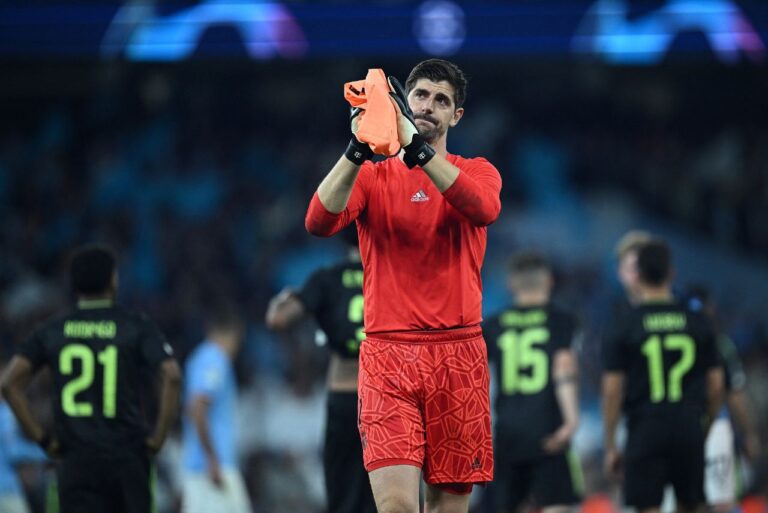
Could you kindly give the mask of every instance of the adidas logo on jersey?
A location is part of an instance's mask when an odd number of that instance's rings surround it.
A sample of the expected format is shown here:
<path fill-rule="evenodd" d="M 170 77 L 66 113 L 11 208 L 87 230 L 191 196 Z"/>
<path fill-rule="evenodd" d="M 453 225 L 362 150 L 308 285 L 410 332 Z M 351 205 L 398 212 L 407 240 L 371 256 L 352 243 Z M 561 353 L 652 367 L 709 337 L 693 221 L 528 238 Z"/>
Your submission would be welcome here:
<path fill-rule="evenodd" d="M 423 190 L 420 189 L 419 191 L 414 194 L 411 198 L 411 202 L 422 202 L 429 201 L 430 197 L 425 194 Z"/>

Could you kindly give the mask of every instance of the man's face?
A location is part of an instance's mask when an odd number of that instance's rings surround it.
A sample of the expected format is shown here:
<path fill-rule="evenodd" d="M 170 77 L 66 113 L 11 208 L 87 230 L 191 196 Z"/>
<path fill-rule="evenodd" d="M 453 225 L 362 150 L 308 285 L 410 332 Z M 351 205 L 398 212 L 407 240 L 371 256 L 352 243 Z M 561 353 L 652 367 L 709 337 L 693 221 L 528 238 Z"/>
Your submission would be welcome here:
<path fill-rule="evenodd" d="M 637 250 L 630 250 L 620 257 L 618 268 L 618 277 L 624 289 L 628 299 L 632 303 L 636 301 L 639 295 L 639 276 L 637 266 L 637 259 L 638 255 Z"/>
<path fill-rule="evenodd" d="M 417 128 L 421 136 L 429 143 L 433 143 L 447 133 L 448 128 L 456 126 L 463 115 L 464 108 L 456 108 L 454 100 L 455 96 L 454 88 L 446 81 L 435 82 L 423 78 L 418 80 L 408 94 L 408 102 L 413 112 Z"/>

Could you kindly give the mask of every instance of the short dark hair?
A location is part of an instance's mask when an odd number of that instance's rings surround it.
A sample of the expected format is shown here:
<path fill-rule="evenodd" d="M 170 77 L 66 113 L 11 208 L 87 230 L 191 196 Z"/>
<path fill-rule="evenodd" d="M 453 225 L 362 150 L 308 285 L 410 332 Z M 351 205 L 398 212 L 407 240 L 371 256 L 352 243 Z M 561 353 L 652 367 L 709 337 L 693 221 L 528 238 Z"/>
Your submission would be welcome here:
<path fill-rule="evenodd" d="M 208 308 L 205 324 L 208 331 L 223 331 L 227 332 L 243 330 L 245 323 L 239 308 L 231 300 L 218 300 Z"/>
<path fill-rule="evenodd" d="M 637 264 L 639 277 L 642 282 L 652 286 L 657 286 L 662 285 L 671 278 L 672 266 L 672 259 L 670 247 L 665 241 L 658 239 L 653 239 L 639 246 Z"/>
<path fill-rule="evenodd" d="M 451 62 L 441 59 L 428 59 L 417 64 L 410 73 L 406 81 L 406 91 L 410 92 L 413 88 L 419 79 L 427 79 L 434 82 L 446 81 L 453 87 L 455 108 L 461 108 L 466 98 L 467 84 L 467 80 L 464 74 L 460 68 Z"/>
<path fill-rule="evenodd" d="M 74 251 L 70 260 L 70 277 L 73 290 L 80 295 L 98 295 L 106 292 L 112 287 L 112 280 L 117 264 L 117 260 L 114 250 L 105 244 L 95 243 L 79 247 Z"/>
<path fill-rule="evenodd" d="M 546 257 L 542 253 L 531 250 L 525 250 L 514 254 L 510 260 L 508 267 L 509 271 L 512 275 L 536 271 L 551 271 L 551 265 Z"/>

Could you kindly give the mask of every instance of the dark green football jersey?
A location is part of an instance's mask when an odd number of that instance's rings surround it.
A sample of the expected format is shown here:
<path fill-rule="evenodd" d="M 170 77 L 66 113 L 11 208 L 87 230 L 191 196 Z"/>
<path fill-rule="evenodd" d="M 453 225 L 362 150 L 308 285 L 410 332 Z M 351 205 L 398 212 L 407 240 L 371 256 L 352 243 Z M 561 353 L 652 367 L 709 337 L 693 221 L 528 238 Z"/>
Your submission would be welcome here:
<path fill-rule="evenodd" d="M 312 274 L 298 295 L 305 308 L 312 313 L 320 327 L 327 336 L 330 349 L 344 358 L 358 358 L 360 342 L 364 339 L 363 318 L 363 308 L 364 300 L 362 288 L 363 282 L 363 269 L 361 263 L 348 261 L 331 267 L 318 270 Z"/>
<path fill-rule="evenodd" d="M 555 354 L 559 351 L 570 349 L 577 330 L 577 322 L 573 316 L 550 305 L 532 308 L 509 308 L 483 322 L 484 337 L 488 347 L 489 358 L 495 366 L 499 384 L 499 388 L 495 406 L 497 436 L 503 436 L 510 440 L 504 445 L 512 448 L 511 453 L 504 457 L 525 459 L 543 455 L 542 440 L 562 426 L 562 416 L 556 396 L 552 375 Z"/>
<path fill-rule="evenodd" d="M 143 446 L 148 430 L 145 419 L 142 392 L 146 387 L 144 370 L 152 370 L 162 361 L 173 356 L 172 349 L 158 328 L 143 314 L 131 312 L 106 301 L 81 303 L 77 309 L 64 316 L 50 321 L 37 330 L 19 350 L 20 355 L 30 360 L 36 369 L 43 366 L 49 367 L 52 375 L 52 396 L 56 433 L 64 453 L 71 450 L 96 452 L 101 454 L 135 449 Z"/>
<path fill-rule="evenodd" d="M 603 347 L 603 362 L 605 371 L 622 371 L 625 375 L 625 395 L 624 410 L 630 422 L 646 416 L 663 416 L 672 418 L 676 415 L 703 416 L 706 411 L 706 374 L 709 369 L 720 365 L 716 344 L 716 338 L 709 321 L 704 315 L 689 310 L 676 302 L 644 304 L 631 309 L 619 319 L 607 338 Z"/>

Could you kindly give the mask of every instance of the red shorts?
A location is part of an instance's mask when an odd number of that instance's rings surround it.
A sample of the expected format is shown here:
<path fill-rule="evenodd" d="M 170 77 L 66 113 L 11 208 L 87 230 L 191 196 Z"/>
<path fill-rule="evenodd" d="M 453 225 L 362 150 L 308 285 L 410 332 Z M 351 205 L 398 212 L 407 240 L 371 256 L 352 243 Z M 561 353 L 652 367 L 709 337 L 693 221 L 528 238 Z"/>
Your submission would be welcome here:
<path fill-rule="evenodd" d="M 439 331 L 378 334 L 369 336 L 361 345 L 360 354 L 358 423 L 362 442 L 365 468 L 369 472 L 382 467 L 402 464 L 413 465 L 423 469 L 424 479 L 428 484 L 461 483 L 483 483 L 491 481 L 493 476 L 493 451 L 492 447 L 487 350 L 479 327 Z"/>

